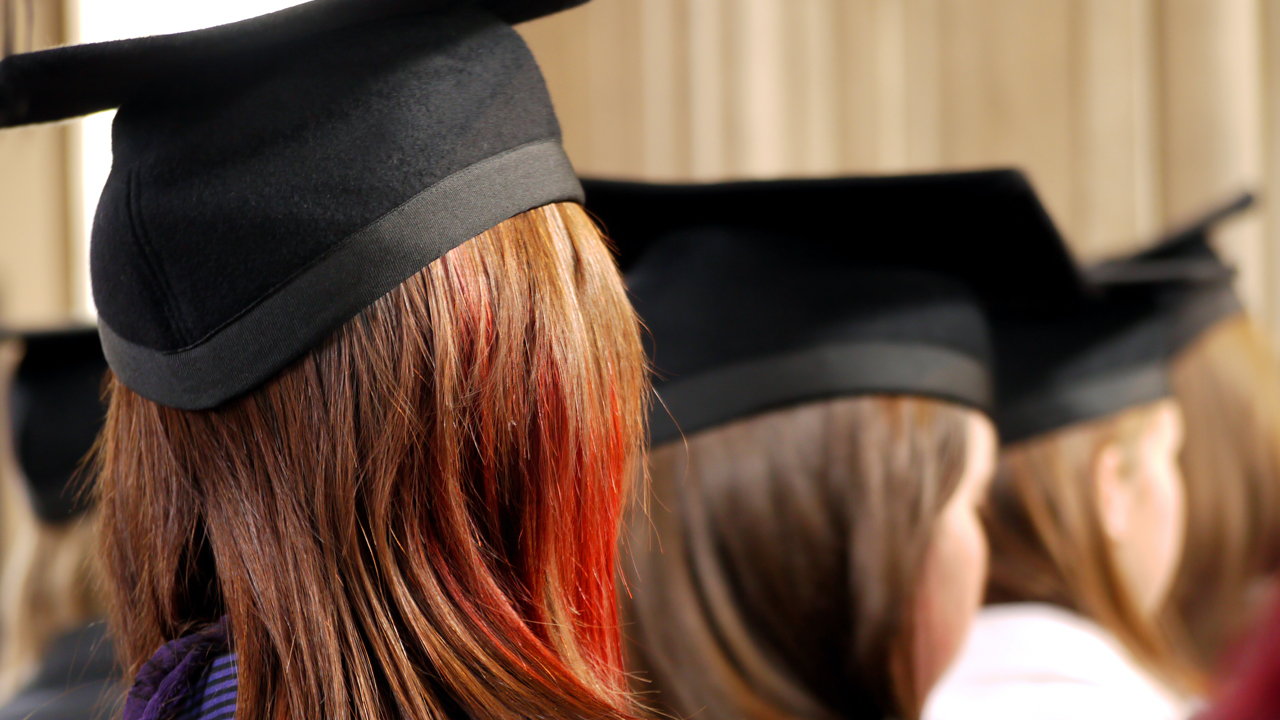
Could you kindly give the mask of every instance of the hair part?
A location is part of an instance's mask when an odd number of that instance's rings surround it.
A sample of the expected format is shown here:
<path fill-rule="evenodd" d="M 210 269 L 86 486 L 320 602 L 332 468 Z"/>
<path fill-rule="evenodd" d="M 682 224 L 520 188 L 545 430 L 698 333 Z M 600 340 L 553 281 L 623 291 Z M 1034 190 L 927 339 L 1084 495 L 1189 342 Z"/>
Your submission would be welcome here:
<path fill-rule="evenodd" d="M 924 700 L 914 683 L 914 606 L 935 521 L 962 479 L 968 450 L 969 410 L 937 400 L 905 396 L 871 396 L 831 400 L 776 411 L 715 428 L 651 451 L 651 513 L 634 512 L 631 524 L 630 600 L 624 598 L 638 689 L 676 716 L 731 720 L 916 717 Z"/>
<path fill-rule="evenodd" d="M 626 718 L 631 712 L 622 669 L 614 584 L 614 550 L 628 477 L 643 449 L 647 373 L 637 324 L 609 250 L 583 210 L 575 204 L 554 204 L 518 215 L 456 248 L 365 310 L 314 351 L 250 394 L 211 411 L 191 412 L 160 406 L 111 381 L 109 418 L 97 454 L 103 549 L 114 626 L 131 675 L 163 644 L 226 616 L 239 673 L 238 720 L 293 718 Z"/>
<path fill-rule="evenodd" d="M 1133 408 L 1101 419 L 1080 423 L 1003 448 L 982 516 L 992 556 L 985 603 L 1040 602 L 1056 605 L 1092 619 L 1119 639 L 1136 660 L 1174 686 L 1185 690 L 1195 683 L 1191 672 L 1176 660 L 1166 637 L 1154 621 L 1142 612 L 1126 581 L 1105 531 L 1094 474 L 1103 453 L 1113 447 L 1120 451 L 1122 475 L 1131 476 L 1139 469 L 1142 438 L 1164 401 Z"/>

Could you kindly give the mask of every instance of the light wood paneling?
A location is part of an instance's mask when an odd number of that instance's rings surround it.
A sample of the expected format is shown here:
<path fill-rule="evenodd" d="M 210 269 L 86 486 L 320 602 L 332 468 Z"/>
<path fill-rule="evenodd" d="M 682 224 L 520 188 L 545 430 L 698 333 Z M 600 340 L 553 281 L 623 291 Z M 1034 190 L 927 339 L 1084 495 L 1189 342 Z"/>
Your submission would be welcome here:
<path fill-rule="evenodd" d="M 1079 255 L 1087 261 L 1124 252 L 1240 188 L 1280 181 L 1280 152 L 1272 139 L 1280 114 L 1280 73 L 1263 70 L 1280 62 L 1279 0 L 678 0 L 597 0 L 581 8 L 525 27 L 535 52 L 546 64 L 575 162 L 586 173 L 658 178 L 710 179 L 950 169 L 1012 165 L 1026 169 Z M 1275 318 L 1277 257 L 1271 249 L 1279 226 L 1258 214 L 1221 232 L 1222 248 L 1241 265 L 1241 291 L 1258 314 Z M 633 12 L 638 1 L 647 4 L 634 25 L 610 20 Z M 630 33 L 605 40 L 579 34 L 612 31 Z"/>
<path fill-rule="evenodd" d="M 1160 28 L 1162 92 L 1164 217 L 1171 223 L 1183 221 L 1205 207 L 1242 188 L 1259 186 L 1263 178 L 1262 73 L 1262 7 L 1256 0 L 1162 0 L 1159 16 Z M 1266 321 L 1277 317 L 1267 301 L 1267 285 L 1273 282 L 1262 215 L 1255 214 L 1224 227 L 1218 234 L 1219 246 L 1240 268 L 1238 286 L 1248 305 Z"/>
<path fill-rule="evenodd" d="M 71 129 L 66 125 L 25 128 L 0 133 L 0 324 L 35 325 L 62 322 L 70 311 L 72 294 L 69 250 L 75 206 Z M 0 25 L 9 21 L 0 35 L 14 38 L 15 51 L 61 44 L 67 36 L 66 19 L 60 0 L 35 0 L 31 3 L 9 2 L 9 13 L 3 12 L 5 4 L 0 1 Z"/>

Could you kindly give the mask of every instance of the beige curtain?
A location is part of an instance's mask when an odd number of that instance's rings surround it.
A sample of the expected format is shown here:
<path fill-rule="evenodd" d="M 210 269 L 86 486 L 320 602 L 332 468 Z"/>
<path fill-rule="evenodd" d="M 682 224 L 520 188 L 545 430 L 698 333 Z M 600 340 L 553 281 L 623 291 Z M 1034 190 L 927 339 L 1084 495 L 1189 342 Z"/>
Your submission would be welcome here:
<path fill-rule="evenodd" d="M 1082 259 L 1118 254 L 1241 189 L 1267 190 L 1280 176 L 1280 150 L 1273 141 L 1280 112 L 1280 0 L 597 0 L 581 8 L 521 28 L 545 70 L 561 115 L 569 152 L 583 173 L 654 179 L 698 179 L 893 172 L 1007 165 L 1026 169 Z M 1280 192 L 1274 202 L 1220 232 L 1220 245 L 1241 267 L 1241 291 L 1264 322 L 1280 323 L 1276 293 Z"/>

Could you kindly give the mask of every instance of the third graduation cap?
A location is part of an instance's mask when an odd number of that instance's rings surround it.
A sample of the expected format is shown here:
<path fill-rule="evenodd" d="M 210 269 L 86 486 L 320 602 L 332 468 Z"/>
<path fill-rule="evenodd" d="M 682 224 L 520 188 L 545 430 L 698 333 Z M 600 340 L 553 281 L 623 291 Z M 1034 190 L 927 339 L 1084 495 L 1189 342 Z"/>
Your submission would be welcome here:
<path fill-rule="evenodd" d="M 1002 443 L 1015 443 L 1082 422 L 1096 419 L 1169 396 L 1167 365 L 1171 327 L 1152 284 L 1132 292 L 1109 290 L 1066 315 L 998 319 L 994 324 L 997 364 L 997 401 L 996 422 Z"/>
<path fill-rule="evenodd" d="M 312 348 L 369 305 L 457 245 L 519 213 L 551 202 L 581 199 L 581 188 L 561 147 L 559 128 L 538 67 L 511 24 L 578 4 L 585 0 L 316 0 L 272 15 L 198 32 L 53 49 L 0 60 L 0 128 L 52 121 L 119 107 L 113 130 L 114 163 L 94 221 L 91 249 L 92 283 L 104 348 L 113 372 L 131 389 L 158 403 L 182 409 L 209 409 L 256 387 Z"/>
<path fill-rule="evenodd" d="M 1129 257 L 1093 266 L 1085 274 L 1101 291 L 1072 314 L 996 321 L 998 404 L 996 416 L 1002 442 L 1013 443 L 1168 397 L 1171 393 L 1168 378 L 1169 358 L 1215 323 L 1242 310 L 1232 287 L 1233 272 L 1208 245 L 1208 232 L 1221 221 L 1248 208 L 1254 200 L 1247 193 L 1211 211 L 1185 229 L 1175 232 L 1145 251 Z"/>
<path fill-rule="evenodd" d="M 1025 178 L 1014 170 L 954 174 L 755 182 L 708 185 L 656 185 L 586 180 L 587 204 L 617 244 L 633 299 L 649 333 L 659 399 L 651 417 L 651 440 L 655 444 L 772 409 L 831 397 L 865 394 L 908 394 L 935 397 L 990 411 L 992 398 L 990 348 L 985 314 L 1065 313 L 1085 296 L 1081 279 L 1061 239 Z M 1018 268 L 1011 291 L 1009 267 Z"/>
<path fill-rule="evenodd" d="M 1087 279 L 1099 285 L 1123 292 L 1155 292 L 1172 323 L 1170 331 L 1170 351 L 1176 354 L 1221 320 L 1244 312 L 1243 306 L 1234 288 L 1235 272 L 1216 252 L 1210 242 L 1210 233 L 1220 224 L 1252 207 L 1256 198 L 1250 193 L 1242 193 L 1207 212 L 1186 226 L 1159 239 L 1148 248 L 1131 256 L 1099 264 L 1086 271 Z"/>

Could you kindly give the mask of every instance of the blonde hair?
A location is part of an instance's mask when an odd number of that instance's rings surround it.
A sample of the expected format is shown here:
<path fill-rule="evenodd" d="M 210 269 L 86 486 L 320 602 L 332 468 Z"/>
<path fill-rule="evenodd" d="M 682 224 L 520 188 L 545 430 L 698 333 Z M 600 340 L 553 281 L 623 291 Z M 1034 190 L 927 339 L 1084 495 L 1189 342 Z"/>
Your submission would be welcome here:
<path fill-rule="evenodd" d="M 1248 594 L 1254 582 L 1280 569 L 1280 364 L 1266 337 L 1245 315 L 1239 315 L 1219 323 L 1179 355 L 1171 370 L 1173 392 L 1185 409 L 1185 439 L 1180 460 L 1186 484 L 1187 518 L 1186 548 L 1162 619 L 1194 663 L 1205 670 L 1215 669 L 1225 645 L 1237 638 L 1250 618 Z"/>
<path fill-rule="evenodd" d="M 1126 583 L 1104 530 L 1093 474 L 1103 451 L 1112 446 L 1121 450 L 1122 472 L 1129 475 L 1138 463 L 1142 436 L 1166 401 L 1134 408 L 1099 420 L 1081 423 L 1003 449 L 983 517 L 992 553 L 986 603 L 1043 602 L 1061 606 L 1092 619 L 1115 636 L 1140 663 L 1180 690 L 1196 683 L 1193 675 L 1175 658 L 1160 627 L 1142 612 Z"/>

